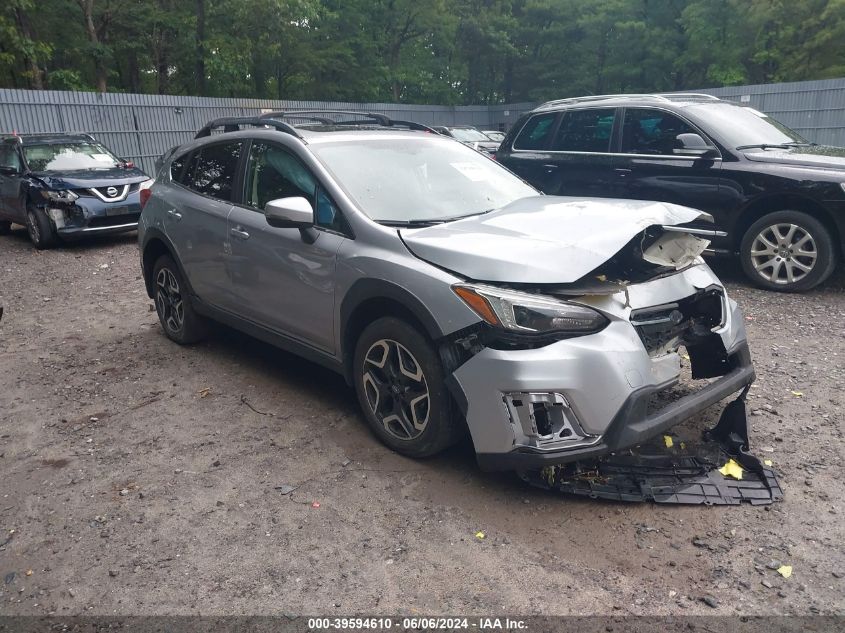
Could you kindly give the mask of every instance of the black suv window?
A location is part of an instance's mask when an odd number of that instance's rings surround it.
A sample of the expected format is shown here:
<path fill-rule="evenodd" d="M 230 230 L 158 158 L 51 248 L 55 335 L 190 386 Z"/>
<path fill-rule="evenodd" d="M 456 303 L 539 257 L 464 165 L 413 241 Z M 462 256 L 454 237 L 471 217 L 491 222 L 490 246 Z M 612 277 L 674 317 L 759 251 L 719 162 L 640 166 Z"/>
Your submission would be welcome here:
<path fill-rule="evenodd" d="M 557 115 L 556 113 L 550 113 L 548 114 L 536 115 L 529 120 L 522 129 L 513 144 L 514 149 L 529 150 L 539 150 L 545 148 L 548 139 L 552 131 L 554 122 Z"/>
<path fill-rule="evenodd" d="M 551 149 L 557 151 L 607 152 L 610 148 L 610 143 L 616 111 L 613 107 L 601 109 L 589 109 L 569 111 L 565 113 Z"/>
<path fill-rule="evenodd" d="M 649 109 L 626 109 L 624 117 L 622 143 L 622 153 L 639 154 L 672 155 L 675 148 L 679 146 L 676 139 L 679 134 L 688 133 L 699 134 L 691 126 L 675 115 L 665 111 Z"/>
<path fill-rule="evenodd" d="M 275 199 L 298 196 L 306 198 L 315 210 L 315 223 L 319 226 L 344 233 L 345 224 L 335 205 L 310 171 L 292 154 L 278 146 L 266 143 L 254 142 L 251 147 L 245 182 L 245 194 L 244 199 L 248 205 L 262 211 L 267 202 Z"/>
<path fill-rule="evenodd" d="M 199 193 L 223 200 L 230 200 L 242 147 L 242 142 L 232 142 L 201 147 L 194 156 L 194 163 L 192 173 L 186 183 L 191 188 Z"/>
<path fill-rule="evenodd" d="M 14 145 L 8 143 L 0 145 L 0 167 L 12 169 L 20 172 L 22 165 L 18 154 Z"/>

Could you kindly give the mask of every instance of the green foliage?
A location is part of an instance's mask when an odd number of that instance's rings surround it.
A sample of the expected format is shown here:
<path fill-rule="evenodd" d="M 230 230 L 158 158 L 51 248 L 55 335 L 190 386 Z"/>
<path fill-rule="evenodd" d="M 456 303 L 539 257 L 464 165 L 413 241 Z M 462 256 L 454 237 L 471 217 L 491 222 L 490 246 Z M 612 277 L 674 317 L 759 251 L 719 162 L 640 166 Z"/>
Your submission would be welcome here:
<path fill-rule="evenodd" d="M 603 92 L 641 92 L 678 90 L 723 85 L 845 76 L 845 0 L 520 0 L 5 0 L 0 11 L 0 87 L 118 91 L 362 102 L 394 101 L 453 104 L 519 102 Z"/>

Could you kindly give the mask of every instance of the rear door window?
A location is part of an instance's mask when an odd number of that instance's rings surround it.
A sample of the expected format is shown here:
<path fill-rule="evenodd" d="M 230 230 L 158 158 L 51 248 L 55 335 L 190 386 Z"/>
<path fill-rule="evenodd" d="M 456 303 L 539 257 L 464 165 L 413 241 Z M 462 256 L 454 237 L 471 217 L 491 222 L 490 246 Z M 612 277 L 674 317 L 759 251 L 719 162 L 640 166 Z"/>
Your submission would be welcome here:
<path fill-rule="evenodd" d="M 198 193 L 222 200 L 231 201 L 233 189 L 242 148 L 242 141 L 205 146 L 199 149 L 195 155 L 194 163 L 187 186 Z"/>
<path fill-rule="evenodd" d="M 533 116 L 525 125 L 517 137 L 514 142 L 514 149 L 525 150 L 541 150 L 545 148 L 548 140 L 552 132 L 557 114 L 554 113 Z"/>
<path fill-rule="evenodd" d="M 604 153 L 609 152 L 616 112 L 616 108 L 594 109 L 573 110 L 565 113 L 551 149 L 555 151 L 572 151 L 598 153 Z"/>
<path fill-rule="evenodd" d="M 644 108 L 634 109 L 625 109 L 622 137 L 622 152 L 632 154 L 655 155 L 673 155 L 673 150 L 678 146 L 677 135 L 687 133 L 698 134 L 697 130 L 675 115 L 664 111 Z"/>

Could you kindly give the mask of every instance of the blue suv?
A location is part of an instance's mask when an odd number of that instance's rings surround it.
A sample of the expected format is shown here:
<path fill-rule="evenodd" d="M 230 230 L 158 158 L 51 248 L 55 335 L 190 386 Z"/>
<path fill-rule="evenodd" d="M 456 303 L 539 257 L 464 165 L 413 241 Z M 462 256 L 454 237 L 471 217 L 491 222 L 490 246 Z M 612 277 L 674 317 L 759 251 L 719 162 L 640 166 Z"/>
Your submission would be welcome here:
<path fill-rule="evenodd" d="M 9 233 L 12 222 L 25 225 L 36 248 L 43 249 L 55 246 L 59 241 L 95 234 L 110 234 L 136 230 L 141 208 L 139 202 L 141 190 L 153 184 L 146 174 L 131 163 L 119 158 L 88 134 L 78 135 L 14 135 L 0 139 L 0 234 Z"/>

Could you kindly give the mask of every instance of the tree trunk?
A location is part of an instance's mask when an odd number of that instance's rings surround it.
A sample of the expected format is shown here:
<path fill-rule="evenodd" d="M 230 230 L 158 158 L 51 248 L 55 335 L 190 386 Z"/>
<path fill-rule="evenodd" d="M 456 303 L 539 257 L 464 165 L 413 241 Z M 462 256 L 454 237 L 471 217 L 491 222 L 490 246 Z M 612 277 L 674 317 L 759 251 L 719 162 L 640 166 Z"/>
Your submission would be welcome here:
<path fill-rule="evenodd" d="M 95 48 L 94 60 L 96 88 L 98 92 L 106 92 L 107 84 L 108 69 L 104 57 L 104 52 L 101 48 L 101 43 L 99 35 L 93 19 L 93 12 L 94 0 L 78 0 L 83 12 L 86 33 L 90 42 Z"/>
<path fill-rule="evenodd" d="M 196 63 L 195 67 L 196 83 L 196 90 L 198 95 L 203 96 L 206 94 L 206 79 L 205 56 L 205 31 L 206 27 L 205 4 L 205 0 L 196 0 L 196 12 L 197 16 L 196 29 Z"/>
<path fill-rule="evenodd" d="M 29 77 L 29 83 L 31 88 L 37 90 L 44 90 L 43 75 L 43 71 L 38 65 L 37 60 L 29 54 L 24 54 L 25 63 Z M 15 16 L 18 28 L 22 37 L 26 41 L 33 41 L 32 32 L 28 18 L 25 12 L 20 8 L 15 8 Z"/>

